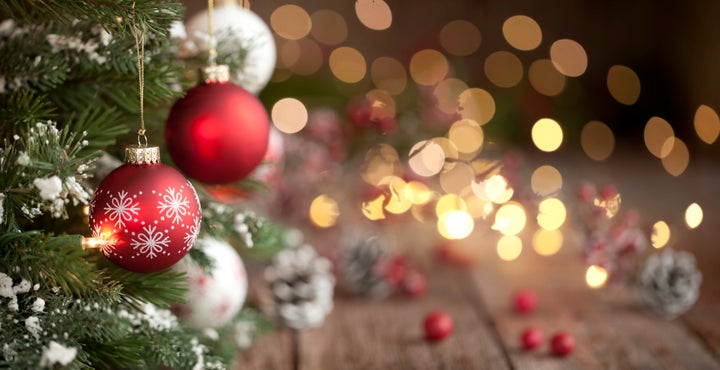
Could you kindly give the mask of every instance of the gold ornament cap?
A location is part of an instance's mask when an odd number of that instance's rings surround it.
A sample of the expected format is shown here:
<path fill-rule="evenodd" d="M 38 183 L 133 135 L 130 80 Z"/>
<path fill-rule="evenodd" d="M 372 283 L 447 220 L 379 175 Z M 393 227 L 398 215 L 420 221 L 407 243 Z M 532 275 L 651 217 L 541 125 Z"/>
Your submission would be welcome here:
<path fill-rule="evenodd" d="M 125 163 L 130 164 L 155 164 L 160 163 L 160 150 L 158 146 L 134 145 L 127 145 L 125 148 Z"/>
<path fill-rule="evenodd" d="M 228 82 L 230 74 L 228 65 L 210 65 L 212 66 L 207 66 L 201 69 L 200 74 L 201 78 L 204 83 L 221 83 Z"/>

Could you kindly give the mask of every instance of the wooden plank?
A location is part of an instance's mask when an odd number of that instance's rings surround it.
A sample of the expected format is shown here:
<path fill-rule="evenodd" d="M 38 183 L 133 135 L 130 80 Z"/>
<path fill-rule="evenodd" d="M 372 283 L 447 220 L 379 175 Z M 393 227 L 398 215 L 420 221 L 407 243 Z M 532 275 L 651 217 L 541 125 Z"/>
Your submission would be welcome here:
<path fill-rule="evenodd" d="M 255 341 L 250 349 L 238 353 L 236 369 L 249 369 L 268 370 L 272 369 L 285 370 L 295 369 L 294 358 L 294 346 L 292 333 L 288 330 L 283 329 L 269 333 L 260 337 Z"/>
<path fill-rule="evenodd" d="M 626 287 L 614 286 L 599 290 L 592 290 L 584 286 L 582 264 L 570 251 L 553 257 L 542 257 L 529 253 L 512 263 L 496 263 L 476 270 L 474 277 L 508 351 L 514 368 L 519 369 L 549 369 L 606 368 L 629 369 L 643 368 L 692 369 L 715 369 L 720 367 L 717 361 L 705 348 L 703 344 L 680 320 L 672 321 L 665 320 L 645 309 L 637 299 L 637 295 Z M 535 326 L 546 334 L 546 343 L 556 330 L 564 330 L 573 334 L 577 342 L 576 352 L 565 358 L 551 356 L 548 343 L 540 351 L 527 352 L 521 349 L 519 341 L 520 333 L 529 326 Z M 540 297 L 540 303 L 537 311 L 530 315 L 520 315 L 513 312 L 510 307 L 513 292 L 521 287 L 528 287 Z"/>
<path fill-rule="evenodd" d="M 449 369 L 509 369 L 508 362 L 486 318 L 479 315 L 473 301 L 468 298 L 466 289 L 468 276 L 465 272 L 445 268 L 434 271 L 430 277 L 430 289 L 427 296 L 416 300 L 398 297 L 379 300 L 357 297 L 339 296 L 335 302 L 335 308 L 321 328 L 305 331 L 300 334 L 300 369 Z M 452 336 L 439 343 L 428 343 L 423 339 L 422 323 L 426 314 L 435 309 L 440 309 L 449 313 L 454 319 L 455 329 Z"/>

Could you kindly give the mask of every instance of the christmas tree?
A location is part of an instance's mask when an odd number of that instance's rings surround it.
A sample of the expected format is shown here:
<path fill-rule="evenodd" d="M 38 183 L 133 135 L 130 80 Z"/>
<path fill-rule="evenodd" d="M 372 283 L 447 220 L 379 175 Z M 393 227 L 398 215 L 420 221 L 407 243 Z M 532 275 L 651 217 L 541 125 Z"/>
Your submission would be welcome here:
<path fill-rule="evenodd" d="M 267 255 L 282 245 L 282 229 L 238 206 L 215 203 L 201 183 L 187 186 L 188 193 L 169 192 L 172 201 L 159 209 L 175 223 L 186 212 L 185 205 L 192 203 L 191 188 L 196 189 L 202 208 L 202 223 L 199 208 L 194 222 L 201 227 L 185 234 L 188 257 L 171 268 L 125 269 L 108 260 L 111 256 L 98 233 L 90 230 L 93 218 L 91 203 L 101 180 L 121 164 L 124 145 L 138 142 L 143 149 L 146 143 L 158 145 L 166 163 L 171 163 L 165 152 L 163 129 L 169 108 L 194 83 L 187 76 L 191 66 L 207 59 L 204 53 L 182 58 L 179 45 L 171 39 L 171 29 L 182 16 L 182 4 L 166 0 L 124 0 L 92 3 L 72 1 L 29 2 L 12 0 L 0 4 L 0 241 L 0 367 L 17 369 L 38 368 L 228 368 L 247 331 L 237 331 L 262 322 L 258 314 L 244 309 L 217 326 L 180 319 L 188 297 L 188 276 L 207 277 L 202 272 L 222 263 L 208 253 L 218 243 Z M 242 67 L 243 48 L 231 54 L 218 53 L 217 58 L 235 70 Z M 114 225 L 124 226 L 125 198 L 120 194 Z M 198 237 L 206 248 L 191 248 Z M 244 296 L 236 297 L 234 304 L 238 310 Z M 125 211 L 133 212 L 135 205 L 128 203 Z"/>

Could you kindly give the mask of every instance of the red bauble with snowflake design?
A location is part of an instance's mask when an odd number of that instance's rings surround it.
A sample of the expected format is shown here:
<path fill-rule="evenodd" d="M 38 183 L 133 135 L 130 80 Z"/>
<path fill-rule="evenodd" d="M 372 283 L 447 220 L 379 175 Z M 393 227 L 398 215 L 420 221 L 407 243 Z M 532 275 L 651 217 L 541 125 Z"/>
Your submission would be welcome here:
<path fill-rule="evenodd" d="M 171 109 L 166 123 L 165 134 L 167 149 L 175 164 L 188 176 L 201 182 L 212 185 L 234 183 L 246 177 L 262 162 L 268 146 L 270 122 L 267 112 L 258 98 L 242 88 L 227 81 L 227 66 L 219 66 L 206 67 L 205 72 L 208 76 L 205 81 L 189 90 L 186 96 L 176 101 Z"/>
<path fill-rule="evenodd" d="M 90 207 L 89 222 L 93 237 L 99 240 L 103 254 L 115 264 L 130 271 L 145 273 L 160 271 L 173 265 L 185 256 L 196 240 L 199 230 L 201 218 L 201 208 L 196 192 L 188 180 L 176 170 L 159 162 L 159 148 L 130 146 L 126 148 L 126 163 L 115 169 L 100 183 Z"/>

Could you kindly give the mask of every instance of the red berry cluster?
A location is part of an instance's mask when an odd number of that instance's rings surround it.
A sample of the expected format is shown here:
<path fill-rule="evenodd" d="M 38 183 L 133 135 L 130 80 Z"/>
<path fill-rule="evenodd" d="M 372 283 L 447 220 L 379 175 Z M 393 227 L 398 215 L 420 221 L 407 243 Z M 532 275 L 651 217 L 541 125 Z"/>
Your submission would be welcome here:
<path fill-rule="evenodd" d="M 575 339 L 570 333 L 561 330 L 554 333 L 550 340 L 550 350 L 554 355 L 563 357 L 572 353 L 575 347 Z M 538 300 L 536 295 L 530 290 L 524 289 L 517 292 L 513 297 L 512 305 L 515 311 L 520 314 L 527 314 L 531 313 L 536 309 Z M 521 347 L 526 350 L 533 350 L 541 346 L 544 339 L 544 335 L 542 331 L 535 327 L 528 327 L 522 332 L 520 337 Z"/>

